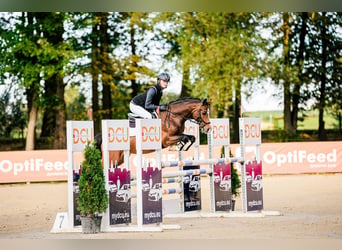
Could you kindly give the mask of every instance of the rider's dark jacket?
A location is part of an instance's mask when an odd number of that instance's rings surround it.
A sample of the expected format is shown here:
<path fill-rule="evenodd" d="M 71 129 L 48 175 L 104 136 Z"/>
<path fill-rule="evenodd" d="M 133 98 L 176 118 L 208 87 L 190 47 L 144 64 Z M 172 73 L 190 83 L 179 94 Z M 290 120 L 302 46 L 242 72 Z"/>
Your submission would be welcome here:
<path fill-rule="evenodd" d="M 147 90 L 147 91 L 136 96 L 132 99 L 132 102 L 135 104 L 140 106 L 144 108 L 148 111 L 151 112 L 155 111 L 158 107 L 160 103 L 161 98 L 163 93 L 162 94 L 162 89 L 159 83 L 158 83 L 154 86 L 153 86 Z"/>

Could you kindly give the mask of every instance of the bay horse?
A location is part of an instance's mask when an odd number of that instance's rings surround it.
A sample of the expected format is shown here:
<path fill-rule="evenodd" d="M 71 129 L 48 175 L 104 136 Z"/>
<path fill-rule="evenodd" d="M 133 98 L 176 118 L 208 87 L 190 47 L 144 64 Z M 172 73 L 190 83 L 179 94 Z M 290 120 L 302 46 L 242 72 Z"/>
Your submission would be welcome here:
<path fill-rule="evenodd" d="M 184 135 L 185 123 L 188 120 L 199 125 L 201 132 L 206 134 L 210 132 L 211 129 L 209 115 L 209 111 L 210 103 L 205 99 L 201 99 L 188 97 L 186 98 L 180 98 L 168 103 L 165 111 L 160 111 L 158 115 L 161 120 L 162 134 L 162 149 L 171 146 L 178 146 L 178 150 L 187 150 L 195 141 L 195 137 L 192 135 Z M 124 160 L 124 156 L 123 149 L 119 151 L 109 151 L 109 159 L 114 163 L 116 162 L 118 166 L 122 164 Z M 136 154 L 136 136 L 130 136 L 130 154 Z M 101 150 L 102 139 L 101 134 L 95 137 L 98 146 Z M 153 150 L 144 150 L 143 153 L 148 153 L 153 152 Z"/>

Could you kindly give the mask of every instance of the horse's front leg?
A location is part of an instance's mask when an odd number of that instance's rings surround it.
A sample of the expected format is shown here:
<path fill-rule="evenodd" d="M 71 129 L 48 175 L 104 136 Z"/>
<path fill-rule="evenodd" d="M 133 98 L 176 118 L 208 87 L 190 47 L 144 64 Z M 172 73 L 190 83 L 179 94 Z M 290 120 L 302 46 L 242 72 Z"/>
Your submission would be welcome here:
<path fill-rule="evenodd" d="M 163 137 L 162 144 L 163 148 L 170 147 L 168 146 L 176 145 L 180 140 L 182 136 L 183 135 L 174 135 L 172 136 L 167 136 Z"/>
<path fill-rule="evenodd" d="M 195 137 L 191 135 L 188 135 L 182 134 L 180 135 L 179 135 L 167 137 L 165 141 L 163 141 L 163 147 L 174 146 L 176 146 L 176 150 L 180 151 L 185 150 L 183 151 L 187 151 L 195 141 Z"/>
<path fill-rule="evenodd" d="M 185 140 L 184 139 L 185 143 L 181 150 L 186 151 L 192 146 L 196 139 L 195 136 L 191 135 L 183 135 L 187 137 L 187 140 Z"/>

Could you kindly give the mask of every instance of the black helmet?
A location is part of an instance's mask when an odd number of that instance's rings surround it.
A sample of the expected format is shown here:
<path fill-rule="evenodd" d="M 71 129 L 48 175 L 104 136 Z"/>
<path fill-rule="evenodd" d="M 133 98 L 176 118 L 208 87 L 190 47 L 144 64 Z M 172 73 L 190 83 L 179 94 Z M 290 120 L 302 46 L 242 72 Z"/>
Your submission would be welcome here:
<path fill-rule="evenodd" d="M 170 75 L 168 73 L 162 72 L 164 73 L 160 73 L 158 76 L 157 81 L 162 80 L 166 81 L 167 82 L 171 81 L 170 80 Z"/>

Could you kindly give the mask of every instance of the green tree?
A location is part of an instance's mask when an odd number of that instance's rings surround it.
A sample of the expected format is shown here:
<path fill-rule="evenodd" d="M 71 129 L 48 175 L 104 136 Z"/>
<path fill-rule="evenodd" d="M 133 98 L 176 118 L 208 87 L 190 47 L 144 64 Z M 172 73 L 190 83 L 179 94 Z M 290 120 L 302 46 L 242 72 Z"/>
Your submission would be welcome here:
<path fill-rule="evenodd" d="M 330 13 L 323 12 L 321 13 L 312 13 L 311 23 L 310 44 L 310 50 L 308 50 L 309 59 L 308 74 L 314 84 L 314 98 L 318 101 L 316 106 L 319 112 L 319 121 L 318 134 L 320 139 L 324 140 L 326 137 L 324 117 L 324 113 L 327 108 L 338 107 L 338 105 L 341 111 L 341 79 L 342 75 L 341 68 L 341 60 L 339 60 L 342 55 L 342 35 L 341 31 L 342 25 L 342 17 L 341 13 L 330 12 Z"/>
<path fill-rule="evenodd" d="M 20 15 L 8 16 L 2 19 L 10 25 L 1 25 L 2 40 L 5 46 L 1 50 L 2 56 L 1 61 L 2 79 L 10 78 L 15 80 L 25 91 L 29 116 L 26 140 L 26 150 L 34 150 L 35 131 L 39 108 L 46 110 L 50 114 L 45 120 L 43 127 L 43 131 L 49 131 L 45 134 L 51 135 L 52 131 L 55 142 L 54 144 L 55 148 L 65 148 L 65 129 L 64 84 L 63 79 L 65 71 L 65 66 L 73 54 L 70 52 L 69 48 L 62 38 L 63 30 L 64 14 L 58 13 L 46 13 L 24 12 Z"/>
<path fill-rule="evenodd" d="M 258 77 L 261 60 L 259 56 L 259 49 L 263 41 L 256 29 L 258 15 L 251 13 L 207 13 L 200 12 L 196 13 L 181 13 L 179 16 L 179 23 L 177 33 L 177 42 L 181 49 L 181 58 L 184 65 L 183 73 L 187 76 L 192 71 L 190 78 L 193 82 L 192 91 L 193 96 L 209 98 L 212 101 L 211 110 L 212 117 L 229 117 L 233 118 L 233 131 L 236 140 L 238 137 L 238 119 L 241 113 L 241 86 L 249 81 Z"/>
<path fill-rule="evenodd" d="M 5 136 L 3 137 L 10 138 L 11 136 L 11 132 L 16 129 L 17 129 L 21 130 L 19 136 L 23 137 L 23 130 L 26 124 L 26 118 L 22 108 L 22 106 L 19 100 L 14 101 L 16 102 L 10 103 L 10 90 L 5 90 L 0 96 L 0 136 Z"/>
<path fill-rule="evenodd" d="M 41 46 L 41 41 L 39 36 L 40 32 L 40 28 L 35 21 L 36 19 L 34 13 L 21 13 L 21 15 L 11 16 L 2 19 L 5 25 L 1 25 L 1 38 L 3 46 L 1 50 L 1 71 L 2 82 L 9 78 L 18 82 L 25 90 L 28 114 L 28 125 L 26 139 L 26 150 L 34 150 L 34 144 L 36 121 L 38 113 L 39 100 L 41 96 L 41 87 L 40 83 L 44 76 L 41 72 L 44 72 L 40 57 L 42 53 Z"/>
<path fill-rule="evenodd" d="M 338 84 L 341 73 L 339 69 L 341 64 L 337 59 L 341 57 L 341 35 L 339 31 L 341 27 L 341 19 L 339 13 L 309 13 L 305 12 L 299 13 L 286 12 L 284 13 L 275 13 L 265 22 L 267 27 L 270 27 L 274 34 L 270 40 L 270 51 L 274 56 L 268 55 L 269 63 L 265 66 L 269 72 L 268 76 L 278 85 L 283 87 L 284 121 L 284 129 L 286 134 L 290 136 L 296 135 L 298 120 L 301 119 L 298 112 L 303 112 L 308 106 L 308 100 L 315 101 L 319 111 L 319 127 L 318 129 L 321 140 L 325 138 L 324 131 L 324 110 L 329 106 L 339 107 L 333 104 L 339 103 L 340 89 Z M 281 53 L 276 53 L 277 49 L 280 49 Z"/>

